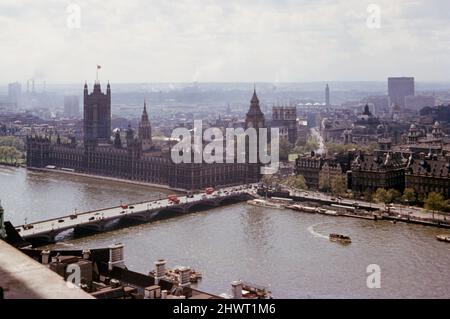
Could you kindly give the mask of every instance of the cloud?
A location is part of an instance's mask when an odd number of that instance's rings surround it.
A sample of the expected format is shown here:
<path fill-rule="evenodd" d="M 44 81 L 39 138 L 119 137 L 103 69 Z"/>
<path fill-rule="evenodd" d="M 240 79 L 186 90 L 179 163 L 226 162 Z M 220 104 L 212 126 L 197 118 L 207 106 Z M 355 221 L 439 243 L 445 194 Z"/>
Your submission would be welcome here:
<path fill-rule="evenodd" d="M 101 79 L 117 82 L 145 82 L 162 81 L 167 82 L 200 81 L 303 81 L 326 80 L 382 80 L 391 75 L 410 75 L 422 80 L 450 80 L 450 75 L 440 70 L 450 68 L 448 57 L 450 49 L 450 4 L 445 0 L 370 0 L 323 0 L 319 1 L 297 0 L 230 1 L 210 0 L 149 0 L 109 1 L 87 0 L 60 1 L 52 0 L 3 0 L 0 4 L 0 40 L 3 49 L 0 55 L 0 82 L 27 79 L 38 73 L 51 82 L 78 82 L 95 78 L 95 64 L 102 64 Z M 368 6 L 371 2 L 381 7 L 381 29 L 369 29 L 366 24 Z M 68 4 L 78 4 L 81 10 L 81 24 L 79 29 L 67 28 L 68 15 L 66 11 Z"/>

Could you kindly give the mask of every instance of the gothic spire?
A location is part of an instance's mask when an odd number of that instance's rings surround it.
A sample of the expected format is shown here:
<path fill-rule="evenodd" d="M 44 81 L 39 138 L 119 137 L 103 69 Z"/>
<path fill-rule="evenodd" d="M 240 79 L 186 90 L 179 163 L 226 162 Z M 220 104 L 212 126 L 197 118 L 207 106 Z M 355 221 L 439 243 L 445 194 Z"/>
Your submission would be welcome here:
<path fill-rule="evenodd" d="M 259 103 L 259 100 L 256 93 L 256 84 L 254 84 L 254 90 L 253 95 L 251 101 L 253 103 Z"/>
<path fill-rule="evenodd" d="M 147 122 L 149 121 L 148 116 L 146 105 L 146 101 L 144 98 L 144 105 L 143 112 L 141 118 L 141 122 Z"/>
<path fill-rule="evenodd" d="M 263 114 L 260 108 L 259 101 L 258 96 L 257 98 L 256 88 L 254 88 L 253 96 L 252 97 L 249 111 L 248 111 L 247 115 L 263 115 Z"/>

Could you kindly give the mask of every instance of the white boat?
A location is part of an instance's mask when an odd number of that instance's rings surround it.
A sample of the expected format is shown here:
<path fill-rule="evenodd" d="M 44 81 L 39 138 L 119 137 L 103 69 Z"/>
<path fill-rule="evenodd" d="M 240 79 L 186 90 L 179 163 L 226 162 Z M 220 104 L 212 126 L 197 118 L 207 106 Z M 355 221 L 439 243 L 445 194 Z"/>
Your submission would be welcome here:
<path fill-rule="evenodd" d="M 299 211 L 310 213 L 315 213 L 317 212 L 317 208 L 316 207 L 312 207 L 296 204 L 292 205 L 287 206 L 287 208 L 288 208 Z"/>
<path fill-rule="evenodd" d="M 325 210 L 324 214 L 327 215 L 337 216 L 338 214 L 338 212 L 334 210 Z"/>
<path fill-rule="evenodd" d="M 436 239 L 440 241 L 446 242 L 450 242 L 450 235 L 440 234 L 436 236 Z"/>
<path fill-rule="evenodd" d="M 279 203 L 269 202 L 271 201 L 260 199 L 255 199 L 247 201 L 247 203 L 254 206 L 272 208 L 283 209 L 284 207 L 285 206 Z"/>

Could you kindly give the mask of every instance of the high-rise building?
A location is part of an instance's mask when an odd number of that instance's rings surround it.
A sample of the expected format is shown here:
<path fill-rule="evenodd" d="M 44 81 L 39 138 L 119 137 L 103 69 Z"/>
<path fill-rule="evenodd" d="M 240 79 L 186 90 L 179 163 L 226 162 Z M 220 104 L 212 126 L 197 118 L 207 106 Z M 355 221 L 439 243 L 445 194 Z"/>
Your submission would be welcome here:
<path fill-rule="evenodd" d="M 19 103 L 21 96 L 21 85 L 19 82 L 16 82 L 8 84 L 8 99 L 9 103 L 12 103 L 17 105 Z"/>
<path fill-rule="evenodd" d="M 84 87 L 84 139 L 85 143 L 107 142 L 110 141 L 111 133 L 111 92 L 110 85 L 108 82 L 106 94 L 102 93 L 100 83 L 96 82 L 92 93 L 88 93 L 87 82 Z"/>
<path fill-rule="evenodd" d="M 388 80 L 388 93 L 390 100 L 390 105 L 393 106 L 405 107 L 405 96 L 411 96 L 415 95 L 415 90 L 414 77 L 389 77 Z"/>
<path fill-rule="evenodd" d="M 65 117 L 74 118 L 78 118 L 80 114 L 78 113 L 80 112 L 79 107 L 79 100 L 78 96 L 65 96 L 64 99 L 64 115 Z"/>
<path fill-rule="evenodd" d="M 331 106 L 330 105 L 330 89 L 328 84 L 327 83 L 325 90 L 325 102 L 327 107 Z"/>

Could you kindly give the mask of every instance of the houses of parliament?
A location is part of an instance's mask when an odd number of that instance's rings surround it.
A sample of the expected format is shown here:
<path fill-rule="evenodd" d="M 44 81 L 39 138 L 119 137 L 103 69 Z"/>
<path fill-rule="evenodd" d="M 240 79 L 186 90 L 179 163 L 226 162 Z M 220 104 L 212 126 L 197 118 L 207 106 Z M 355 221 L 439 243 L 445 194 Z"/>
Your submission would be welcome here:
<path fill-rule="evenodd" d="M 76 172 L 119 178 L 166 186 L 173 189 L 192 190 L 202 189 L 206 187 L 229 186 L 257 182 L 260 178 L 260 164 L 242 163 L 186 163 L 176 164 L 171 160 L 170 151 L 165 151 L 152 141 L 152 130 L 145 102 L 137 134 L 129 125 L 123 142 L 119 130 L 111 131 L 111 88 L 108 82 L 106 93 L 102 92 L 100 83 L 96 82 L 90 94 L 86 83 L 84 87 L 84 108 L 83 141 L 78 141 L 72 136 L 69 142 L 62 142 L 59 136 L 55 142 L 50 136 L 28 136 L 26 141 L 27 159 L 27 168 L 44 168 L 48 166 L 70 169 Z M 264 115 L 260 109 L 258 97 L 254 91 L 249 110 L 247 114 L 245 123 L 246 127 L 254 127 L 265 123 Z"/>

